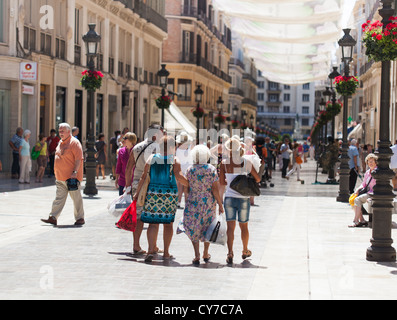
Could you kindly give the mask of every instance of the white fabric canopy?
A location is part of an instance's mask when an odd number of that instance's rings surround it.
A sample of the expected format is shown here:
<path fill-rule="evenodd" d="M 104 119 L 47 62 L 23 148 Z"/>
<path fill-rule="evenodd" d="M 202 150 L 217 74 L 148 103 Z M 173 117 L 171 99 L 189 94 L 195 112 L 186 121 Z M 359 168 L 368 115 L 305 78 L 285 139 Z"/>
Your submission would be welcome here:
<path fill-rule="evenodd" d="M 337 46 L 337 41 L 342 37 L 342 29 L 346 28 L 346 20 L 354 6 L 356 0 L 213 0 L 215 7 L 230 17 L 232 30 L 236 34 L 241 37 L 248 57 L 253 58 L 257 67 L 265 77 L 272 81 L 291 85 L 306 83 L 326 79 L 331 69 L 331 62 Z"/>
<path fill-rule="evenodd" d="M 176 105 L 173 101 L 169 108 L 165 110 L 165 121 L 166 125 L 165 128 L 170 135 L 176 135 L 182 131 L 186 132 L 190 135 L 195 137 L 197 130 L 196 126 L 192 123 Z"/>

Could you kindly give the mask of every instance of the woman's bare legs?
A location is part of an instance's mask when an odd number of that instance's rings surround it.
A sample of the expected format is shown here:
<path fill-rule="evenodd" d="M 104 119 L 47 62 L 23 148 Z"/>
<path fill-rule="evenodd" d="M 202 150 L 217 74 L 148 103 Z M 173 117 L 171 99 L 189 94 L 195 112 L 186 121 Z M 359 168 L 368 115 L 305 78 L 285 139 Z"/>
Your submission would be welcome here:
<path fill-rule="evenodd" d="M 164 232 L 163 236 L 164 246 L 164 258 L 170 258 L 171 256 L 169 252 L 169 249 L 173 235 L 173 223 L 169 224 L 164 224 Z"/>

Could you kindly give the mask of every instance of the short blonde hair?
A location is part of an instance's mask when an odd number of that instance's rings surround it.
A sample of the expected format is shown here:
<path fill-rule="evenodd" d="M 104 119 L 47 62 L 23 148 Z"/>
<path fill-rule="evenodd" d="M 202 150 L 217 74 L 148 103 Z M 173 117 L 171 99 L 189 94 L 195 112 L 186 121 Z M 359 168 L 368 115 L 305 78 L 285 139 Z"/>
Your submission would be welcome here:
<path fill-rule="evenodd" d="M 365 163 L 368 164 L 368 162 L 370 159 L 374 159 L 377 164 L 379 157 L 372 153 L 370 155 L 369 153 L 365 160 Z"/>
<path fill-rule="evenodd" d="M 133 133 L 132 132 L 127 132 L 124 136 L 124 138 L 125 140 L 129 140 L 132 144 L 136 144 L 137 140 L 137 136 Z"/>

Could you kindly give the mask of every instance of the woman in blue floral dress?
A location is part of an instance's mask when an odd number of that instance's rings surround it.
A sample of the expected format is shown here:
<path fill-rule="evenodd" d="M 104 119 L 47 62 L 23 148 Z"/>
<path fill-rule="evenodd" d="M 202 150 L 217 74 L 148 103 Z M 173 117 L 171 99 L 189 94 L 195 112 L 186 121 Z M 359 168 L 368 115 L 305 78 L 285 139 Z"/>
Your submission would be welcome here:
<path fill-rule="evenodd" d="M 194 265 L 200 265 L 200 258 L 199 241 L 205 242 L 204 246 L 204 251 L 203 258 L 205 262 L 209 261 L 211 257 L 208 252 L 210 243 L 205 241 L 206 232 L 216 215 L 216 204 L 218 204 L 220 215 L 224 212 L 222 200 L 219 194 L 219 185 L 217 172 L 216 168 L 207 163 L 211 155 L 209 149 L 203 145 L 198 145 L 193 149 L 192 154 L 194 164 L 187 170 L 186 177 L 189 182 L 189 193 L 186 201 L 184 213 L 184 228 L 186 234 L 192 242 L 195 253 L 195 259 L 192 261 Z"/>

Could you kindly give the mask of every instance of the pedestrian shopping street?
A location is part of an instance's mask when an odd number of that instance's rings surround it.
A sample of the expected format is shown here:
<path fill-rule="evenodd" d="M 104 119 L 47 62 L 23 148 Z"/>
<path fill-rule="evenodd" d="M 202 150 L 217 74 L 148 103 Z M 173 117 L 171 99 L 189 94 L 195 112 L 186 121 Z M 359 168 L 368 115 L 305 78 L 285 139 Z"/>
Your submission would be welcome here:
<path fill-rule="evenodd" d="M 56 228 L 45 224 L 39 220 L 48 216 L 55 193 L 55 186 L 51 185 L 45 187 L 6 192 L 4 185 L 0 197 L 0 299 L 79 299 L 204 300 L 315 299 L 397 299 L 397 263 L 367 262 L 366 251 L 370 244 L 371 228 L 347 228 L 353 218 L 353 211 L 348 205 L 336 202 L 338 185 L 314 185 L 316 168 L 314 160 L 303 165 L 302 176 L 306 184 L 300 184 L 293 175 L 290 181 L 282 180 L 280 171 L 274 173 L 275 188 L 262 189 L 262 196 L 255 199 L 256 205 L 251 210 L 249 247 L 254 255 L 243 263 L 240 254 L 242 250 L 238 227 L 236 231 L 234 264 L 228 267 L 226 263 L 227 247 L 215 246 L 210 247 L 211 262 L 197 267 L 191 264 L 194 253 L 190 242 L 184 234 L 174 235 L 170 250 L 174 260 L 164 261 L 159 254 L 151 265 L 145 264 L 144 257 L 131 255 L 132 247 L 132 237 L 130 233 L 115 228 L 116 219 L 107 212 L 107 204 L 117 196 L 117 191 L 113 189 L 111 180 L 98 180 L 99 195 L 94 199 L 84 198 L 87 225 L 77 228 L 73 226 L 73 205 L 69 198 Z M 147 250 L 146 229 L 142 236 L 142 247 Z M 319 174 L 319 181 L 325 181 L 327 176 Z M 177 222 L 184 212 L 178 209 Z M 162 233 L 157 244 L 162 248 Z"/>

